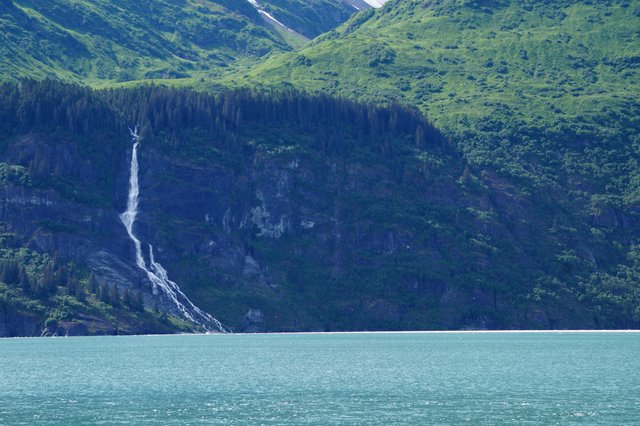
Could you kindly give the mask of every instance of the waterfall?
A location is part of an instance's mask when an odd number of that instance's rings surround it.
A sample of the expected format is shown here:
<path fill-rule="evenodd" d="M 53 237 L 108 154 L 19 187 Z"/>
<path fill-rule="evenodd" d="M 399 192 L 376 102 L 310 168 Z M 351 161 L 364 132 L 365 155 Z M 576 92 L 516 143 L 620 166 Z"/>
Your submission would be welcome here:
<path fill-rule="evenodd" d="M 138 211 L 139 182 L 138 176 L 139 172 L 137 153 L 139 142 L 138 127 L 134 129 L 129 129 L 133 144 L 130 168 L 129 190 L 128 194 L 127 209 L 119 217 L 125 227 L 130 238 L 134 244 L 135 249 L 136 265 L 144 271 L 153 285 L 154 295 L 160 289 L 187 320 L 203 327 L 208 331 L 219 331 L 224 333 L 229 332 L 219 321 L 193 304 L 187 296 L 182 292 L 177 284 L 169 279 L 166 269 L 155 259 L 152 245 L 148 244 L 149 256 L 149 267 L 147 267 L 142 251 L 142 243 L 134 233 L 133 228 Z"/>

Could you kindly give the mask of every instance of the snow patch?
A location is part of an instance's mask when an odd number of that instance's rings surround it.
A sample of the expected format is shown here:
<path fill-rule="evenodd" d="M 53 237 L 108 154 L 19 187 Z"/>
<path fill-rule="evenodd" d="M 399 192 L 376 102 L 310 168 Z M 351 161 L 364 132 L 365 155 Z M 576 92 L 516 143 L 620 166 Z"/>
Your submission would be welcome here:
<path fill-rule="evenodd" d="M 371 6 L 375 8 L 379 8 L 383 6 L 388 0 L 363 0 Z"/>
<path fill-rule="evenodd" d="M 281 22 L 272 15 L 266 11 L 264 9 L 256 0 L 246 0 L 255 7 L 260 14 L 269 22 L 275 23 L 277 25 L 281 27 L 285 30 L 292 33 L 297 33 L 293 30 Z"/>

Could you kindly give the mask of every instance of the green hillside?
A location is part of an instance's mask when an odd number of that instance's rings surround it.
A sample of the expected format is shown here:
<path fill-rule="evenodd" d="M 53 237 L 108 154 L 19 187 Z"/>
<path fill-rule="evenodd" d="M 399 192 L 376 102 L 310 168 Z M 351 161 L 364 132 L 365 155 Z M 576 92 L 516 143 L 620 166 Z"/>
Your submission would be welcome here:
<path fill-rule="evenodd" d="M 252 64 L 271 54 L 293 49 L 288 42 L 301 43 L 263 20 L 256 8 L 246 1 L 228 0 L 205 1 L 187 0 L 174 1 L 152 0 L 101 1 L 65 0 L 40 1 L 26 0 L 0 1 L 0 80 L 15 80 L 23 77 L 38 78 L 52 77 L 95 85 L 103 85 L 139 80 L 162 80 L 196 84 L 200 78 L 215 78 L 233 68 Z M 356 10 L 342 3 L 328 5 L 326 1 L 314 1 L 310 3 L 271 1 L 264 3 L 266 8 L 298 31 L 312 37 L 345 21 Z"/>
<path fill-rule="evenodd" d="M 638 306 L 637 226 L 640 216 L 640 30 L 640 1 L 496 1 L 488 2 L 453 0 L 430 2 L 399 0 L 387 4 L 382 10 L 364 12 L 299 51 L 274 57 L 232 82 L 260 87 L 289 86 L 384 103 L 401 102 L 415 105 L 451 137 L 468 162 L 470 174 L 498 193 L 497 203 L 505 196 L 526 204 L 526 210 L 512 209 L 508 216 L 527 226 L 526 211 L 548 224 L 527 244 L 539 244 L 546 251 L 555 251 L 559 268 L 571 273 L 565 277 L 557 276 L 540 287 L 575 283 L 592 295 L 583 297 L 613 303 L 624 300 Z M 539 239 L 544 234 L 551 238 L 549 247 Z M 582 238 L 591 241 L 582 249 L 577 247 Z"/>
<path fill-rule="evenodd" d="M 401 0 L 388 3 L 382 10 L 361 13 L 339 28 L 321 37 L 302 50 L 272 58 L 236 80 L 236 84 L 276 85 L 291 86 L 381 102 L 405 102 L 420 107 L 433 122 L 453 135 L 473 165 L 494 167 L 506 175 L 525 179 L 531 185 L 544 185 L 562 180 L 562 170 L 591 177 L 593 168 L 604 174 L 616 194 L 627 202 L 639 199 L 635 164 L 623 164 L 638 150 L 633 143 L 637 133 L 640 92 L 640 2 L 518 1 L 480 2 L 451 0 L 426 4 L 420 1 Z M 624 182 L 614 182 L 616 177 L 607 173 L 607 164 L 616 163 L 614 175 L 624 174 Z"/>
<path fill-rule="evenodd" d="M 344 25 L 320 38 L 300 51 L 272 58 L 248 74 L 256 83 L 290 85 L 355 97 L 391 101 L 404 101 L 421 107 L 436 123 L 451 129 L 486 127 L 497 122 L 524 123 L 542 127 L 560 122 L 595 123 L 605 110 L 631 117 L 630 107 L 636 99 L 639 82 L 640 45 L 638 41 L 640 24 L 640 1 L 583 2 L 579 1 L 492 1 L 447 0 L 440 2 L 397 0 L 378 11 L 370 10 L 357 15 Z"/>
<path fill-rule="evenodd" d="M 0 279 L 0 319 L 25 318 L 42 328 L 47 321 L 88 325 L 90 316 L 124 331 L 179 329 L 165 300 L 155 295 L 133 262 L 130 243 L 117 215 L 124 210 L 130 150 L 127 126 L 140 125 L 141 210 L 137 231 L 190 298 L 235 330 L 253 331 L 454 328 L 621 328 L 640 325 L 640 0 L 598 2 L 559 0 L 437 1 L 394 0 L 379 10 L 366 10 L 293 52 L 302 38 L 266 22 L 255 7 L 244 1 L 50 1 L 0 2 L 0 75 L 6 80 L 52 76 L 97 87 L 132 86 L 100 91 L 50 81 L 0 85 Z M 345 18 L 343 2 L 270 0 L 260 6 L 299 33 L 312 36 Z M 155 85 L 135 87 L 146 80 L 210 90 L 213 94 Z M 145 312 L 135 300 L 124 301 L 124 291 L 142 298 Z M 3 321 L 15 330 L 26 325 Z"/>
<path fill-rule="evenodd" d="M 635 213 L 609 206 L 597 211 L 584 206 L 579 196 L 561 186 L 532 190 L 489 169 L 472 168 L 445 137 L 413 110 L 395 106 L 383 109 L 347 100 L 289 92 L 258 94 L 245 90 L 225 92 L 217 96 L 155 86 L 94 92 L 88 89 L 51 82 L 24 81 L 20 86 L 1 86 L 0 190 L 4 193 L 0 207 L 0 313 L 64 333 L 138 332 L 181 327 L 160 314 L 179 315 L 161 294 L 153 296 L 151 283 L 135 265 L 130 241 L 117 215 L 125 209 L 130 149 L 127 125 L 139 122 L 142 141 L 139 154 L 141 202 L 137 234 L 156 249 L 158 258 L 187 295 L 234 330 L 249 331 L 502 328 L 604 328 L 636 327 L 640 322 L 640 261 L 637 238 L 640 221 Z M 3 328 L 17 334 L 40 333 L 4 320 Z"/>
<path fill-rule="evenodd" d="M 45 2 L 30 0 L 5 0 L 0 3 L 0 80 L 14 80 L 24 77 L 41 79 L 49 77 L 101 86 L 139 80 L 162 80 L 176 84 L 199 85 L 203 79 L 215 79 L 233 69 L 254 65 L 272 54 L 291 50 L 305 42 L 287 31 L 264 20 L 256 8 L 245 0 L 215 0 L 209 1 L 187 0 L 172 1 L 162 0 L 118 1 L 54 0 Z M 304 36 L 312 38 L 335 27 L 349 18 L 357 10 L 345 3 L 322 0 L 304 1 L 294 0 L 270 0 L 260 2 L 261 6 L 283 23 Z"/>

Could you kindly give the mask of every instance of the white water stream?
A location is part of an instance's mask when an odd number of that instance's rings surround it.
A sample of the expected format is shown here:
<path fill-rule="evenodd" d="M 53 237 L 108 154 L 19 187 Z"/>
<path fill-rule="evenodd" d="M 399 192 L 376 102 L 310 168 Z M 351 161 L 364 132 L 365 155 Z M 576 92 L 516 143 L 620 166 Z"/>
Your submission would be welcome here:
<path fill-rule="evenodd" d="M 146 264 L 143 255 L 141 242 L 134 233 L 133 228 L 138 211 L 139 183 L 138 175 L 139 171 L 137 155 L 137 149 L 139 145 L 139 137 L 137 127 L 133 130 L 129 129 L 132 139 L 133 145 L 130 169 L 130 175 L 127 208 L 119 217 L 124 225 L 130 238 L 133 242 L 135 247 L 136 265 L 144 271 L 153 285 L 154 295 L 160 289 L 184 316 L 188 320 L 203 327 L 208 331 L 229 332 L 219 321 L 193 304 L 186 295 L 182 292 L 177 284 L 169 279 L 167 272 L 161 264 L 154 259 L 153 247 L 149 244 L 149 269 Z"/>

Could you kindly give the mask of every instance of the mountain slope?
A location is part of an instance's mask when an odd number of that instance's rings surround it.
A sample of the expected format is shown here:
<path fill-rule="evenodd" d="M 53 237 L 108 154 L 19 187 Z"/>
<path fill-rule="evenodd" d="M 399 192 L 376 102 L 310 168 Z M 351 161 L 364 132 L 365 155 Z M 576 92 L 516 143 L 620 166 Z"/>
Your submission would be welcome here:
<path fill-rule="evenodd" d="M 562 193 L 524 195 L 522 188 L 491 171 L 473 172 L 451 143 L 414 111 L 396 107 L 384 109 L 325 96 L 311 97 L 293 92 L 262 94 L 240 91 L 212 95 L 158 87 L 98 92 L 50 82 L 24 82 L 20 87 L 2 86 L 0 157 L 2 164 L 0 222 L 3 232 L 0 242 L 0 304 L 3 310 L 16 313 L 35 329 L 54 322 L 62 333 L 74 328 L 100 333 L 190 326 L 161 316 L 181 316 L 169 299 L 154 289 L 142 270 L 135 266 L 135 252 L 118 214 L 125 210 L 130 159 L 128 123 L 140 123 L 141 144 L 139 148 L 140 203 L 135 232 L 191 300 L 235 331 L 505 328 L 565 328 L 634 327 L 639 325 L 637 277 L 640 273 L 637 247 L 627 245 L 640 228 L 637 217 L 607 213 L 586 224 Z M 106 325 L 95 330 L 95 321 Z"/>
<path fill-rule="evenodd" d="M 243 36 L 272 52 L 287 50 L 282 29 L 278 36 L 249 2 L 123 2 L 127 15 L 104 16 L 106 2 L 94 11 L 105 23 L 116 22 L 120 35 L 87 11 L 95 6 L 87 2 L 63 2 L 84 12 L 102 36 L 69 29 L 75 21 L 70 10 L 57 18 L 65 28 L 34 13 L 56 3 L 2 2 L 4 22 L 18 20 L 11 30 L 3 32 L 4 69 L 39 76 L 49 73 L 98 85 L 112 85 L 118 78 L 96 76 L 95 65 L 107 60 L 109 71 L 122 57 L 148 58 L 136 63 L 122 64 L 135 78 L 151 78 L 144 62 L 185 73 L 179 81 L 201 87 L 215 87 L 217 96 L 156 86 L 98 92 L 48 81 L 2 86 L 0 103 L 0 329 L 41 330 L 48 318 L 47 332 L 62 333 L 79 323 L 87 329 L 93 318 L 102 325 L 98 331 L 172 330 L 191 327 L 171 317 L 179 314 L 134 265 L 132 246 L 117 215 L 124 210 L 130 153 L 128 125 L 140 124 L 140 214 L 135 233 L 153 246 L 158 260 L 192 300 L 235 330 L 283 330 L 421 329 L 420 328 L 619 328 L 640 326 L 640 106 L 638 101 L 638 1 L 393 1 L 380 9 L 359 13 L 341 27 L 320 37 L 298 52 L 276 55 L 250 70 L 248 66 L 265 57 L 237 48 Z M 230 25 L 240 22 L 248 32 L 233 32 L 230 45 L 194 48 L 200 29 L 214 15 Z M 172 41 L 152 19 L 175 14 L 188 41 Z M 129 23 L 138 5 L 158 5 L 160 13 L 134 19 L 152 32 L 137 32 Z M 410 109 L 398 106 L 395 101 L 416 105 L 443 129 L 443 134 Z M 40 54 L 31 49 L 35 41 L 50 40 L 56 48 Z M 221 90 L 221 84 L 252 85 L 258 92 Z M 386 108 L 330 97 L 326 93 L 374 101 Z M 99 39 L 119 47 L 82 50 Z M 181 48 L 200 55 L 216 54 L 196 63 Z M 326 94 L 309 96 L 290 90 L 292 86 Z"/>
<path fill-rule="evenodd" d="M 549 0 L 540 2 L 504 1 L 485 4 L 469 1 L 422 2 L 399 0 L 376 12 L 372 10 L 358 15 L 336 30 L 320 38 L 301 51 L 275 57 L 242 76 L 241 84 L 293 86 L 379 102 L 405 102 L 420 107 L 430 119 L 454 137 L 472 165 L 495 168 L 505 175 L 522 180 L 529 186 L 572 185 L 571 178 L 603 197 L 614 198 L 619 206 L 633 209 L 639 198 L 637 164 L 626 160 L 637 158 L 637 134 L 640 105 L 639 43 L 640 1 L 621 1 L 588 3 Z M 601 175 L 594 179 L 593 168 Z"/>
<path fill-rule="evenodd" d="M 263 0 L 255 3 L 258 3 L 268 13 L 289 28 L 303 35 L 308 39 L 314 38 L 321 34 L 333 29 L 345 21 L 358 10 L 346 0 L 335 1 L 331 0 Z"/>
<path fill-rule="evenodd" d="M 33 314 L 41 324 L 46 319 L 82 322 L 90 314 L 109 318 L 101 299 L 112 293 L 138 295 L 148 308 L 176 315 L 166 297 L 152 295 L 152 286 L 133 262 L 131 243 L 118 216 L 124 209 L 128 178 L 128 122 L 140 122 L 142 139 L 140 150 L 141 202 L 136 234 L 156 248 L 156 255 L 192 300 L 237 330 L 247 328 L 245 313 L 261 311 L 259 329 L 280 330 L 350 327 L 348 319 L 334 314 L 346 300 L 333 291 L 327 293 L 327 283 L 375 299 L 384 287 L 367 289 L 359 286 L 352 268 L 363 263 L 346 261 L 347 257 L 374 259 L 400 222 L 384 225 L 392 228 L 364 234 L 360 227 L 369 227 L 381 218 L 373 200 L 410 205 L 412 200 L 383 187 L 396 187 L 403 175 L 432 185 L 433 191 L 447 193 L 452 179 L 424 175 L 426 165 L 436 168 L 457 162 L 444 153 L 441 138 L 416 112 L 397 109 L 381 110 L 324 97 L 310 98 L 290 93 L 265 98 L 245 92 L 229 93 L 219 98 L 191 92 L 153 88 L 99 93 L 49 82 L 25 82 L 19 87 L 2 87 L 2 159 L 4 173 L 0 219 L 5 232 L 1 251 L 4 262 L 18 262 L 22 275 L 35 285 L 25 285 L 10 273 L 0 275 L 9 288 L 2 303 L 17 312 L 27 303 L 43 306 Z M 59 269 L 53 258 L 75 263 L 71 273 L 49 281 L 45 269 Z M 428 226 L 405 212 L 404 227 Z M 90 283 L 89 270 L 107 291 L 98 291 Z M 70 298 L 65 314 L 57 314 L 62 296 Z M 422 149 L 414 149 L 416 129 L 420 128 Z M 406 257 L 393 242 L 388 255 Z M 380 272 L 372 265 L 360 270 L 359 275 Z M 400 327 L 404 321 L 395 314 L 388 320 Z M 431 201 L 434 218 L 445 215 Z M 133 318 L 127 324 L 129 330 L 141 327 Z M 348 248 L 354 245 L 367 248 L 363 253 Z M 76 291 L 84 300 L 72 301 Z M 32 252 L 46 256 L 39 262 Z M 116 298 L 117 306 L 129 306 Z"/>
<path fill-rule="evenodd" d="M 379 11 L 367 11 L 298 52 L 276 57 L 257 67 L 249 76 L 263 83 L 281 83 L 339 94 L 376 100 L 403 101 L 419 106 L 438 123 L 451 129 L 472 128 L 488 121 L 516 121 L 543 126 L 564 121 L 593 123 L 605 107 L 625 116 L 631 116 L 630 106 L 636 98 L 640 78 L 638 74 L 640 2 L 619 1 L 587 3 L 550 0 L 534 2 L 518 1 L 502 1 L 484 5 L 479 2 L 450 0 L 425 4 L 419 1 L 401 0 Z"/>
<path fill-rule="evenodd" d="M 209 2 L 166 2 L 155 0 L 114 2 L 56 1 L 44 2 L 20 0 L 3 4 L 2 41 L 2 75 L 13 79 L 21 77 L 41 78 L 47 76 L 88 82 L 115 81 L 160 78 L 182 78 L 207 70 L 214 74 L 237 62 L 264 55 L 272 51 L 281 51 L 289 48 L 283 40 L 265 27 L 259 15 L 251 5 L 240 2 L 221 2 L 226 5 Z"/>
<path fill-rule="evenodd" d="M 530 188 L 563 187 L 584 195 L 579 203 L 598 210 L 609 206 L 635 212 L 640 198 L 637 138 L 640 107 L 639 42 L 640 2 L 617 1 L 604 3 L 563 2 L 552 0 L 541 2 L 503 1 L 485 5 L 469 1 L 448 1 L 426 4 L 406 0 L 394 2 L 381 10 L 364 12 L 336 30 L 320 38 L 301 51 L 276 57 L 243 74 L 240 84 L 291 86 L 380 102 L 405 102 L 420 107 L 434 123 L 445 129 L 454 138 L 472 166 L 492 168 Z"/>
<path fill-rule="evenodd" d="M 114 2 L 103 0 L 97 2 L 58 0 L 44 2 L 29 0 L 4 1 L 0 3 L 0 80 L 15 80 L 22 77 L 38 78 L 51 77 L 100 85 L 137 80 L 176 80 L 194 84 L 195 78 L 213 78 L 227 72 L 231 68 L 252 64 L 273 53 L 291 50 L 293 46 L 301 42 L 286 31 L 265 21 L 257 9 L 249 1 L 231 0 L 199 1 L 193 0 L 170 1 L 160 0 L 124 1 Z M 311 38 L 345 21 L 357 10 L 346 3 L 317 0 L 310 2 L 272 0 L 261 3 L 280 20 L 295 30 Z"/>
<path fill-rule="evenodd" d="M 384 103 L 398 101 L 416 105 L 449 135 L 468 161 L 470 174 L 502 197 L 507 193 L 528 205 L 526 210 L 511 210 L 523 227 L 530 223 L 529 212 L 545 223 L 526 244 L 539 244 L 555 257 L 559 272 L 565 269 L 569 274 L 555 272 L 540 281 L 540 294 L 555 294 L 555 286 L 578 289 L 583 298 L 600 302 L 602 311 L 626 310 L 638 312 L 637 263 L 638 225 L 640 221 L 640 146 L 637 139 L 640 128 L 640 77 L 638 65 L 640 56 L 640 1 L 585 2 L 575 1 L 499 1 L 495 2 L 455 1 L 429 2 L 397 0 L 380 10 L 363 13 L 298 52 L 278 56 L 242 75 L 242 85 L 249 81 L 259 87 L 290 86 Z M 550 240 L 539 240 L 544 234 Z"/>
<path fill-rule="evenodd" d="M 378 11 L 371 10 L 357 15 L 347 23 L 297 52 L 274 57 L 242 76 L 239 84 L 283 85 L 379 102 L 402 102 L 417 106 L 437 125 L 454 137 L 472 165 L 489 166 L 534 187 L 556 184 L 568 186 L 569 173 L 602 197 L 615 197 L 623 207 L 630 208 L 639 198 L 638 178 L 636 163 L 625 164 L 627 159 L 638 157 L 635 146 L 640 108 L 639 36 L 640 1 L 618 1 L 589 3 L 574 1 L 503 1 L 486 4 L 470 1 L 423 2 L 399 0 Z M 589 170 L 595 168 L 603 175 L 595 179 Z"/>

